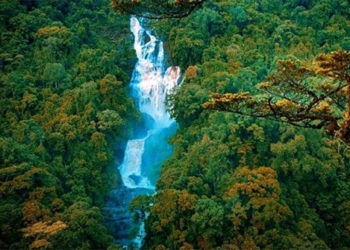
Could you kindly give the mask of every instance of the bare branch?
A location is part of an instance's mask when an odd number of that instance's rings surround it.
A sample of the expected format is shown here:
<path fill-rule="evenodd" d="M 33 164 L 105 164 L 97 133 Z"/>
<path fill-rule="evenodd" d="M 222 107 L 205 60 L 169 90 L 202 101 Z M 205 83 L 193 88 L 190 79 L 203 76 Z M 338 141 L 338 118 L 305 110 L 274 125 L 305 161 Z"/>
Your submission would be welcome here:
<path fill-rule="evenodd" d="M 189 15 L 197 8 L 201 7 L 203 3 L 208 0 L 111 0 L 111 4 L 113 8 L 117 10 L 123 14 L 129 14 L 150 19 L 180 18 L 185 17 Z"/>

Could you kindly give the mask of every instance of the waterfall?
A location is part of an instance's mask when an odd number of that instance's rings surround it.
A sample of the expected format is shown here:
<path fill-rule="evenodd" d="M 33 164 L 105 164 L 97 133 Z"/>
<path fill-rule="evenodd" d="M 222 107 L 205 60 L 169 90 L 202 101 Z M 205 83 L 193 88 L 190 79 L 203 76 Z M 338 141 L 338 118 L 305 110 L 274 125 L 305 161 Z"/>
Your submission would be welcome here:
<path fill-rule="evenodd" d="M 165 106 L 166 97 L 174 88 L 178 83 L 180 75 L 180 67 L 169 67 L 164 73 L 164 59 L 163 42 L 154 37 L 150 32 L 142 27 L 137 18 L 131 17 L 131 30 L 134 35 L 134 48 L 136 52 L 138 60 L 134 70 L 131 82 L 135 97 L 138 101 L 138 106 L 141 112 L 145 113 L 153 118 L 156 128 L 168 127 L 173 122 L 166 110 L 166 104 Z"/>
<path fill-rule="evenodd" d="M 159 40 L 148 30 L 144 28 L 137 18 L 132 17 L 130 23 L 130 27 L 134 37 L 134 48 L 138 59 L 133 72 L 130 84 L 132 95 L 147 124 L 145 124 L 147 132 L 140 138 L 133 139 L 128 141 L 126 147 L 123 161 L 119 168 L 125 191 L 122 196 L 128 196 L 124 200 L 129 200 L 135 196 L 142 193 L 153 194 L 155 189 L 155 182 L 158 177 L 161 163 L 172 154 L 172 147 L 166 142 L 174 131 L 173 124 L 176 124 L 167 111 L 166 106 L 166 98 L 174 89 L 179 83 L 180 73 L 180 67 L 171 67 L 165 68 L 164 63 L 164 58 L 163 43 Z M 140 246 L 142 240 L 144 227 L 141 225 L 138 236 L 132 242 Z M 125 226 L 127 220 L 124 212 L 120 217 L 123 223 L 119 222 L 119 227 Z M 128 206 L 127 201 L 123 201 L 123 206 Z M 125 239 L 120 239 L 119 242 L 126 243 Z M 124 195 L 127 191 L 131 195 Z"/>
<path fill-rule="evenodd" d="M 132 17 L 130 26 L 131 30 L 134 35 L 134 48 L 138 59 L 132 76 L 131 83 L 132 92 L 140 111 L 152 120 L 152 126 L 146 137 L 139 139 L 129 140 L 127 144 L 124 159 L 119 169 L 125 186 L 129 188 L 143 188 L 154 189 L 154 187 L 146 176 L 142 176 L 142 159 L 144 151 L 145 141 L 156 132 L 162 129 L 169 127 L 174 121 L 167 112 L 166 107 L 166 96 L 178 85 L 180 74 L 180 67 L 170 67 L 164 70 L 164 58 L 163 43 L 154 36 L 147 29 L 143 28 L 137 18 Z"/>
<path fill-rule="evenodd" d="M 135 188 L 139 187 L 153 189 L 151 184 L 147 177 L 143 177 L 141 173 L 142 155 L 144 150 L 145 138 L 141 139 L 129 140 L 126 147 L 124 159 L 122 164 L 120 167 L 120 171 L 124 185 L 129 188 Z"/>

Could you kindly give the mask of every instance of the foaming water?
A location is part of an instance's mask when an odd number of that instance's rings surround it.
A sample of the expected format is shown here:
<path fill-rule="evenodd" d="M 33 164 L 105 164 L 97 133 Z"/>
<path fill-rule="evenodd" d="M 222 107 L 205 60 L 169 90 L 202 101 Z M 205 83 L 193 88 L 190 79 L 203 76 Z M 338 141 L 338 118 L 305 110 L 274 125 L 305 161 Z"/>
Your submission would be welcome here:
<path fill-rule="evenodd" d="M 167 97 L 179 83 L 180 73 L 180 67 L 165 67 L 164 58 L 163 42 L 157 39 L 148 29 L 144 28 L 137 18 L 132 17 L 130 21 L 130 27 L 134 37 L 134 48 L 138 59 L 133 72 L 130 84 L 132 95 L 138 107 L 144 118 L 144 127 L 139 127 L 139 131 L 146 131 L 145 135 L 141 138 L 133 139 L 128 141 L 126 147 L 123 161 L 119 168 L 123 183 L 123 186 L 116 190 L 116 194 L 125 197 L 123 203 L 113 208 L 124 213 L 115 214 L 114 228 L 115 227 L 120 236 L 115 240 L 125 246 L 132 243 L 134 247 L 140 248 L 144 233 L 144 226 L 142 221 L 137 236 L 133 239 L 125 238 L 126 233 L 131 230 L 132 224 L 131 214 L 126 211 L 132 198 L 140 194 L 146 194 L 150 195 L 154 194 L 155 188 L 155 183 L 160 171 L 160 165 L 172 154 L 172 148 L 167 142 L 168 138 L 172 135 L 176 128 L 176 124 L 167 111 L 166 102 Z M 137 130 L 134 134 L 139 134 Z"/>
<path fill-rule="evenodd" d="M 134 35 L 134 47 L 138 59 L 132 76 L 131 83 L 132 93 L 140 111 L 152 119 L 152 126 L 145 137 L 140 139 L 129 140 L 127 144 L 124 159 L 119 169 L 125 186 L 129 188 L 144 188 L 155 189 L 154 185 L 152 185 L 147 176 L 143 176 L 142 165 L 142 159 L 144 151 L 145 141 L 156 131 L 169 127 L 174 121 L 170 116 L 166 108 L 166 98 L 174 89 L 178 85 L 180 76 L 180 67 L 172 67 L 165 69 L 164 64 L 164 57 L 163 42 L 159 40 L 154 36 L 147 29 L 143 28 L 137 18 L 132 17 L 130 26 L 131 30 Z"/>
<path fill-rule="evenodd" d="M 131 20 L 131 30 L 135 37 L 134 46 L 138 59 L 131 81 L 131 86 L 140 111 L 152 117 L 155 123 L 155 128 L 160 128 L 167 127 L 174 122 L 170 117 L 166 109 L 166 98 L 178 84 L 180 76 L 180 67 L 170 67 L 165 70 L 164 65 L 164 57 L 163 42 L 159 40 L 146 29 L 144 29 L 136 18 L 132 17 Z"/>

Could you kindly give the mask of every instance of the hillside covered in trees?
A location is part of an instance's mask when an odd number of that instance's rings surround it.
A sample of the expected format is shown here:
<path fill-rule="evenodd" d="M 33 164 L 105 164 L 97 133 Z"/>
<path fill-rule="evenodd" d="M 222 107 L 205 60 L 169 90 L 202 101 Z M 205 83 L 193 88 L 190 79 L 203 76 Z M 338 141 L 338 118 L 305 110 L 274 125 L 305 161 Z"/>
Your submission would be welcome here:
<path fill-rule="evenodd" d="M 231 112 L 208 110 L 202 105 L 213 97 L 216 102 L 218 110 L 236 111 L 237 106 L 223 106 L 226 97 L 239 98 L 239 93 L 249 93 L 258 98 L 265 96 L 258 87 L 274 86 L 261 83 L 276 78 L 277 72 L 284 69 L 279 61 L 283 60 L 292 65 L 308 65 L 323 58 L 322 53 L 328 54 L 334 51 L 348 51 L 350 47 L 350 6 L 348 1 L 339 0 L 331 1 L 284 1 L 280 0 L 258 1 L 221 1 L 205 1 L 202 7 L 195 10 L 186 18 L 154 21 L 153 25 L 166 42 L 172 64 L 181 66 L 186 72 L 186 79 L 180 88 L 170 98 L 172 116 L 176 118 L 180 128 L 171 141 L 175 149 L 173 156 L 164 164 L 157 186 L 157 194 L 148 200 L 142 197 L 134 201 L 134 209 L 138 207 L 149 212 L 145 225 L 147 234 L 144 243 L 144 249 L 346 249 L 350 246 L 350 171 L 348 146 L 336 137 L 327 135 L 325 127 L 316 130 L 289 125 L 286 117 L 277 122 L 266 119 L 236 115 Z M 292 94 L 299 97 L 307 88 L 292 92 L 283 89 L 276 83 L 275 93 L 288 98 Z M 331 81 L 329 77 L 321 78 L 316 75 L 306 81 L 307 84 L 320 84 L 320 88 Z M 319 106 L 312 106 L 314 113 L 329 112 L 332 108 L 324 103 Z M 344 98 L 338 103 L 333 101 L 335 117 L 339 117 L 338 109 L 344 109 Z M 295 108 L 289 103 L 281 102 L 272 107 L 286 110 Z M 298 72 L 290 70 L 288 75 L 295 77 Z M 344 64 L 349 76 L 349 64 Z M 308 97 L 304 95 L 299 98 L 305 101 Z"/>
<path fill-rule="evenodd" d="M 1 0 L 0 5 L 0 35 L 0 189 L 0 249 L 105 249 L 113 244 L 113 237 L 106 229 L 103 223 L 103 209 L 106 197 L 111 188 L 119 182 L 115 160 L 115 156 L 123 153 L 122 144 L 130 135 L 132 124 L 140 119 L 132 101 L 127 94 L 127 87 L 135 60 L 135 54 L 132 48 L 132 36 L 129 30 L 129 16 L 123 16 L 112 10 L 109 1 L 71 0 L 48 1 L 44 0 L 27 1 L 13 0 Z"/>
<path fill-rule="evenodd" d="M 165 43 L 169 64 L 181 66 L 186 81 L 169 98 L 170 111 L 180 127 L 170 143 L 174 146 L 174 154 L 164 163 L 154 196 L 136 198 L 131 205 L 131 210 L 147 212 L 143 249 L 348 249 L 350 245 L 350 158 L 348 146 L 322 129 L 309 129 L 269 120 L 237 115 L 232 113 L 205 109 L 204 104 L 211 100 L 212 92 L 219 95 L 248 92 L 257 97 L 262 96 L 258 86 L 279 69 L 281 59 L 300 65 L 310 65 L 322 53 L 350 50 L 350 5 L 348 0 L 287 0 L 195 0 L 201 5 L 180 19 L 152 20 L 149 24 Z M 119 248 L 113 244 L 113 236 L 103 223 L 103 209 L 108 192 L 119 182 L 115 161 L 122 155 L 124 142 L 132 133 L 133 124 L 141 119 L 126 91 L 135 61 L 129 25 L 129 16 L 114 11 L 108 0 L 1 0 L 0 5 L 0 67 L 0 249 L 106 249 Z"/>

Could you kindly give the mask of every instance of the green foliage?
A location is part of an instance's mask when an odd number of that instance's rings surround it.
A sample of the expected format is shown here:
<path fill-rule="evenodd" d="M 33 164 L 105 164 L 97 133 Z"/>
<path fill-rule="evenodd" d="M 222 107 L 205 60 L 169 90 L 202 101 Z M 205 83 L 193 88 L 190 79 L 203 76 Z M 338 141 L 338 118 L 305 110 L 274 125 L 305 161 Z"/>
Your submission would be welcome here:
<path fill-rule="evenodd" d="M 343 82 L 348 80 L 348 68 L 339 62 L 348 61 L 347 54 L 329 52 L 349 50 L 349 2 L 344 0 L 326 1 L 266 1 L 220 0 L 215 1 L 153 1 L 153 18 L 168 13 L 186 15 L 195 9 L 190 16 L 181 19 L 150 22 L 165 41 L 170 63 L 181 66 L 186 75 L 184 82 L 169 98 L 170 111 L 181 127 L 171 140 L 175 153 L 164 163 L 154 197 L 142 196 L 133 201 L 130 208 L 142 219 L 149 213 L 145 221 L 146 234 L 144 249 L 344 249 L 350 246 L 350 190 L 349 151 L 345 145 L 319 131 L 309 130 L 220 112 L 203 110 L 203 103 L 209 101 L 209 94 L 215 92 L 214 98 L 221 98 L 220 105 L 230 104 L 234 109 L 262 109 L 268 107 L 281 114 L 302 112 L 302 106 L 309 105 L 309 115 L 334 114 L 340 119 L 338 127 L 326 127 L 331 130 L 342 129 L 345 135 L 349 116 L 342 113 L 346 101 Z M 47 1 L 16 1 L 5 0 L 0 3 L 0 222 L 0 249 L 118 249 L 103 225 L 102 208 L 105 196 L 116 177 L 112 173 L 114 146 L 129 135 L 132 121 L 139 119 L 133 103 L 127 96 L 126 88 L 134 62 L 128 19 L 113 12 L 108 1 Z M 131 10 L 144 15 L 150 1 L 113 1 L 115 7 L 123 11 Z M 270 102 L 259 102 L 265 98 L 256 90 L 260 81 L 265 81 L 260 87 L 280 97 Z M 300 85 L 286 84 L 285 77 L 296 79 Z M 313 66 L 301 65 L 301 61 L 317 63 Z M 291 97 L 299 97 L 297 102 L 291 102 Z M 314 126 L 324 126 L 318 120 Z"/>
<path fill-rule="evenodd" d="M 285 114 L 305 114 L 318 116 L 322 114 L 334 116 L 339 124 L 332 131 L 347 131 L 346 95 L 348 74 L 348 21 L 349 14 L 347 1 L 228 1 L 206 1 L 201 9 L 181 20 L 161 21 L 152 24 L 165 40 L 172 62 L 180 65 L 185 71 L 185 82 L 170 96 L 171 114 L 181 126 L 171 141 L 174 147 L 174 154 L 164 163 L 157 185 L 157 192 L 150 202 L 150 213 L 146 220 L 145 249 L 344 249 L 349 247 L 349 153 L 346 145 L 321 131 L 294 127 L 285 123 L 280 124 L 270 120 L 255 119 L 224 112 L 204 110 L 202 104 L 208 101 L 207 93 L 216 93 L 211 97 L 217 101 L 217 110 L 227 110 L 246 115 L 246 110 L 255 111 L 263 117 L 267 109 L 283 116 L 284 121 L 289 121 Z M 308 126 L 320 128 L 333 123 L 323 123 L 319 120 L 305 120 Z M 192 204 L 181 210 L 180 194 L 185 195 Z M 295 124 L 301 126 L 300 120 L 295 120 Z M 263 95 L 258 88 L 265 90 Z"/>
<path fill-rule="evenodd" d="M 350 53 L 341 51 L 337 51 L 329 54 L 319 54 L 311 67 L 303 66 L 299 66 L 297 61 L 279 61 L 275 72 L 267 77 L 267 81 L 259 84 L 259 88 L 267 94 L 265 95 L 252 96 L 247 92 L 233 94 L 229 93 L 225 94 L 212 94 L 212 100 L 204 104 L 204 107 L 209 108 L 258 117 L 264 117 L 290 123 L 299 126 L 318 129 L 326 127 L 326 133 L 336 137 L 348 144 L 350 140 L 348 126 L 349 122 L 350 92 L 346 90 L 350 85 L 348 68 L 350 63 Z"/>
<path fill-rule="evenodd" d="M 106 230 L 102 224 L 103 220 L 100 210 L 96 207 L 92 207 L 86 202 L 81 201 L 73 203 L 70 207 L 68 207 L 63 216 L 64 220 L 69 222 L 67 224 L 67 229 L 58 234 L 54 235 L 53 241 L 52 245 L 53 249 L 105 249 L 110 244 L 112 244 L 113 240 L 111 236 L 107 235 Z"/>
<path fill-rule="evenodd" d="M 63 65 L 59 63 L 47 63 L 45 66 L 43 76 L 43 80 L 48 83 L 50 87 L 51 83 L 54 87 L 54 88 L 58 88 L 58 85 L 65 79 L 66 75 L 66 71 Z"/>
<path fill-rule="evenodd" d="M 0 6 L 1 17 L 0 62 L 0 230 L 0 249 L 106 249 L 114 244 L 103 223 L 102 209 L 108 192 L 118 177 L 112 167 L 114 163 L 115 143 L 122 143 L 129 135 L 131 121 L 139 118 L 132 100 L 127 95 L 126 85 L 129 81 L 134 54 L 130 52 L 132 48 L 132 41 L 129 36 L 129 19 L 112 12 L 108 1 L 14 1 L 1 1 Z"/>

